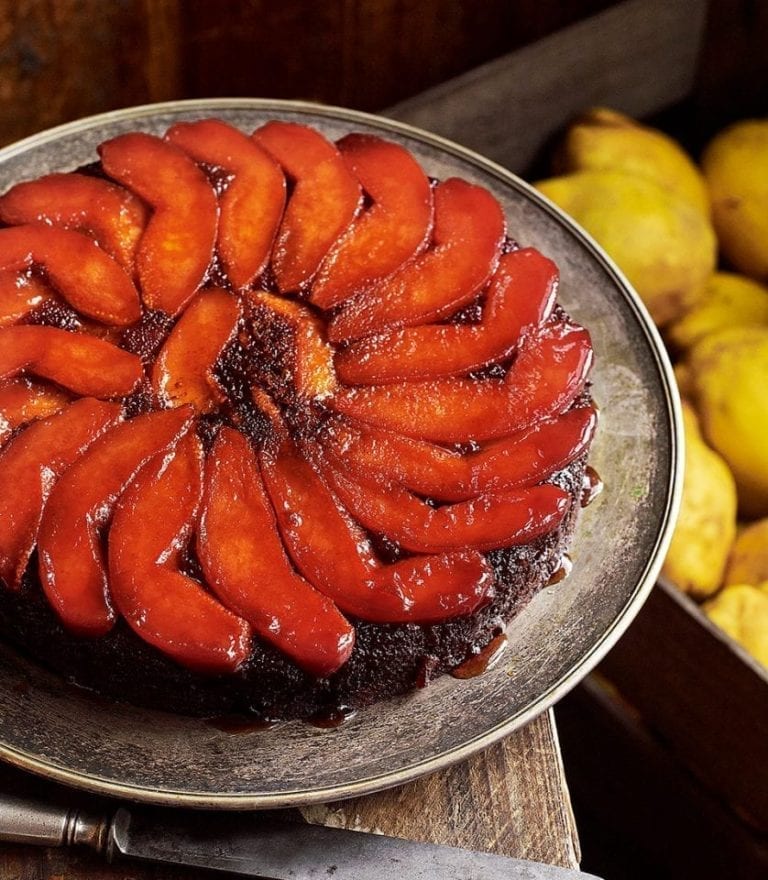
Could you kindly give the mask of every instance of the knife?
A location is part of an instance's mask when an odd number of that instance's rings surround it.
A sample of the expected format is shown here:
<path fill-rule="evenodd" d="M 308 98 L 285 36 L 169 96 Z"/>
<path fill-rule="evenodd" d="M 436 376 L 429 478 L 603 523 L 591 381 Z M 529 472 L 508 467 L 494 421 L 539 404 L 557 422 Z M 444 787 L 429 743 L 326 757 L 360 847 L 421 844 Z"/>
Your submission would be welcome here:
<path fill-rule="evenodd" d="M 315 826 L 253 813 L 217 813 L 145 808 L 120 808 L 111 817 L 55 805 L 51 802 L 0 794 L 0 841 L 51 846 L 85 844 L 112 859 L 122 857 L 194 867 L 272 880 L 438 880 L 600 880 L 595 875 L 524 860 L 374 834 Z"/>

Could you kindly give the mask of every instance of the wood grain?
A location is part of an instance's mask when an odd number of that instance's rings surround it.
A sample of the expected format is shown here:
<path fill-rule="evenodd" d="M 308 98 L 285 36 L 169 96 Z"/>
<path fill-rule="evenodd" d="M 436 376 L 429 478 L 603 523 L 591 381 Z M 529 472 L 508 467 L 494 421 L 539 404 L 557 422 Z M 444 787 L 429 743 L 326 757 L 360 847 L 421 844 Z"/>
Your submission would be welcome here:
<path fill-rule="evenodd" d="M 0 143 L 7 143 L 61 122 L 121 107 L 171 99 L 220 96 L 303 98 L 376 111 L 612 4 L 609 0 L 494 0 L 471 4 L 457 0 L 335 0 L 319 3 L 308 0 L 227 0 L 226 4 L 195 0 L 20 0 L 0 3 Z"/>
<path fill-rule="evenodd" d="M 764 833 L 768 832 L 768 676 L 763 668 L 707 619 L 697 605 L 670 585 L 660 584 L 655 589 L 629 629 L 601 665 L 601 673 L 637 708 L 647 725 L 660 733 L 669 745 L 671 753 L 745 820 Z"/>
<path fill-rule="evenodd" d="M 408 838 L 488 851 L 576 868 L 580 855 L 552 712 L 542 715 L 504 741 L 461 764 L 396 789 L 340 803 L 302 809 L 303 818 L 315 824 L 378 832 Z M 69 849 L 42 849 L 12 845 L 0 845 L 0 880 L 128 880 L 186 880 L 208 877 L 209 872 L 128 862 L 109 866 L 91 852 Z M 17 792 L 41 791 L 40 783 L 20 773 L 6 771 L 2 779 Z M 83 796 L 65 791 L 64 796 L 81 805 Z M 109 802 L 98 802 L 109 809 Z"/>
<path fill-rule="evenodd" d="M 662 0 L 629 0 L 620 4 L 388 109 L 388 115 L 452 139 L 519 173 L 524 172 L 556 133 L 586 107 L 602 103 L 641 118 L 683 99 L 690 91 L 694 82 L 707 5 L 706 0 L 690 0 L 682 5 Z"/>

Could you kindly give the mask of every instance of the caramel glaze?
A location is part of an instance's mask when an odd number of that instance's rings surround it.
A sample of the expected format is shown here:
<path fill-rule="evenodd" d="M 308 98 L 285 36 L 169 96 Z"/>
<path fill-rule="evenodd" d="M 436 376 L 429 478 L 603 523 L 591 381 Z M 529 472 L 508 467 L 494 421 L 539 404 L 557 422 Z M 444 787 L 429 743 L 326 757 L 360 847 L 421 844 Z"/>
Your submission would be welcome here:
<path fill-rule="evenodd" d="M 468 679 L 482 675 L 496 665 L 507 648 L 508 640 L 506 633 L 501 633 L 493 638 L 482 650 L 452 670 L 451 675 L 458 679 Z"/>
<path fill-rule="evenodd" d="M 235 735 L 251 733 L 270 729 L 275 726 L 278 722 L 272 719 L 252 718 L 234 715 L 227 715 L 205 719 L 205 722 L 208 726 L 229 734 Z"/>
<path fill-rule="evenodd" d="M 309 718 L 308 723 L 316 728 L 325 729 L 332 729 L 337 728 L 351 721 L 357 715 L 357 710 L 349 706 L 342 705 L 322 710 Z"/>
<path fill-rule="evenodd" d="M 562 582 L 564 580 L 570 575 L 573 567 L 573 563 L 570 556 L 566 553 L 564 553 L 560 560 L 558 566 L 550 577 L 547 583 L 547 586 L 552 586 Z"/>
<path fill-rule="evenodd" d="M 598 495 L 603 491 L 604 483 L 596 470 L 591 466 L 587 465 L 584 473 L 580 503 L 582 508 L 586 507 L 593 502 Z"/>

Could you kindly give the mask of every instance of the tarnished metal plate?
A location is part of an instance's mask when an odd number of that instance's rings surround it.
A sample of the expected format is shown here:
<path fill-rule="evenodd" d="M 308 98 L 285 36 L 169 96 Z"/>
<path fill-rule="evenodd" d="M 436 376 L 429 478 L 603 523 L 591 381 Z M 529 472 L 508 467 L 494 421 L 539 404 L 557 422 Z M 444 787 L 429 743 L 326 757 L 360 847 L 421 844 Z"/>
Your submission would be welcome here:
<path fill-rule="evenodd" d="M 556 701 L 592 668 L 624 631 L 652 586 L 663 559 L 679 501 L 682 450 L 677 397 L 670 366 L 647 312 L 616 268 L 588 236 L 527 185 L 508 172 L 461 147 L 402 124 L 351 111 L 292 102 L 224 99 L 152 105 L 94 117 L 35 136 L 0 152 L 0 192 L 16 182 L 56 170 L 70 170 L 96 159 L 96 144 L 122 132 L 139 129 L 159 134 L 176 121 L 216 116 L 248 131 L 273 118 L 304 121 L 334 139 L 352 130 L 375 133 L 404 144 L 434 177 L 460 176 L 489 188 L 504 206 L 511 236 L 555 259 L 561 269 L 561 301 L 574 318 L 590 328 L 596 353 L 592 392 L 601 409 L 601 422 L 590 460 L 605 482 L 606 491 L 582 514 L 572 548 L 573 572 L 564 583 L 545 589 L 509 628 L 510 646 L 501 663 L 480 678 L 463 681 L 445 677 L 413 695 L 372 706 L 341 728 L 326 730 L 299 723 L 233 735 L 199 720 L 110 702 L 64 685 L 59 678 L 0 647 L 0 758 L 65 783 L 126 798 L 157 803 L 246 809 L 316 802 L 363 794 L 404 782 L 469 756 L 519 727 Z"/>

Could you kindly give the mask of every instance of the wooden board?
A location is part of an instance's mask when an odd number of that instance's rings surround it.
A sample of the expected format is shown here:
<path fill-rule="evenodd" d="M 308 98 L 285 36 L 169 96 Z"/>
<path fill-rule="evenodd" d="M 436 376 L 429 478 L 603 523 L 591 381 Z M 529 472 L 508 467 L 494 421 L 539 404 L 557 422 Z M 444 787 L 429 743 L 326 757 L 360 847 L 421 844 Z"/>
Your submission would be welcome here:
<path fill-rule="evenodd" d="M 463 763 L 407 785 L 366 797 L 302 810 L 304 820 L 329 826 L 379 832 L 401 837 L 494 852 L 574 868 L 578 867 L 579 849 L 552 713 L 547 713 L 492 748 Z M 191 880 L 208 876 L 206 872 L 180 868 L 142 865 L 137 862 L 107 865 L 94 853 L 71 849 L 42 849 L 12 845 L 0 845 L 0 880 L 126 880 Z M 40 787 L 31 777 L 5 771 L 0 777 L 0 782 L 19 793 Z M 80 794 L 64 791 L 64 795 L 71 804 L 94 803 Z M 103 807 L 114 809 L 115 805 L 100 801 Z"/>
<path fill-rule="evenodd" d="M 629 0 L 620 4 L 390 108 L 387 115 L 450 138 L 519 173 L 528 169 L 547 143 L 573 117 L 591 105 L 605 104 L 637 117 L 647 116 L 679 101 L 689 93 L 694 85 L 707 8 L 705 0 L 670 3 L 665 0 Z"/>

